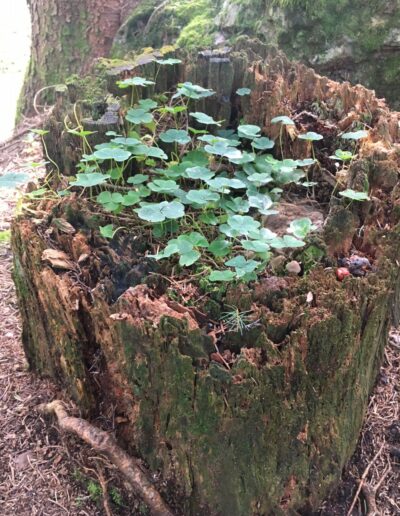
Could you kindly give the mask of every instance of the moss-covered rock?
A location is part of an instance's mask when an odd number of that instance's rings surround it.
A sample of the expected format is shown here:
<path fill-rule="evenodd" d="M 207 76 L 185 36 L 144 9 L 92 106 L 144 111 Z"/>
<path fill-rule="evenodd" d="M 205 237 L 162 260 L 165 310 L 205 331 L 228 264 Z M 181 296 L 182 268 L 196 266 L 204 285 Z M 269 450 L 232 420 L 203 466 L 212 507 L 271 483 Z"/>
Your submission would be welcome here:
<path fill-rule="evenodd" d="M 200 0 L 176 0 L 172 1 L 146 0 L 136 8 L 116 38 L 114 49 L 115 54 L 120 56 L 129 51 L 144 47 L 157 47 L 173 43 L 186 48 L 200 48 L 224 45 L 234 42 L 239 36 L 258 37 L 262 42 L 279 45 L 289 57 L 301 60 L 324 74 L 338 80 L 349 80 L 354 83 L 360 83 L 377 91 L 378 95 L 386 97 L 393 106 L 399 106 L 400 52 L 400 0 L 376 0 L 368 2 L 361 0 L 324 0 L 302 2 L 295 0 Z"/>

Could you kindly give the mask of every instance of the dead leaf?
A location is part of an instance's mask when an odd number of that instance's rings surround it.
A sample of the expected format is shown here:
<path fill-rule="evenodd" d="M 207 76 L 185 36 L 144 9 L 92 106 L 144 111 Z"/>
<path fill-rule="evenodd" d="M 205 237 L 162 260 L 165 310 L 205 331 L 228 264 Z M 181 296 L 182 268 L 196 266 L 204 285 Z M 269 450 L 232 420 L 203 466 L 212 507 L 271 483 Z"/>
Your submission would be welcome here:
<path fill-rule="evenodd" d="M 27 451 L 18 455 L 14 458 L 14 462 L 16 470 L 18 471 L 22 471 L 26 469 L 29 465 L 29 461 L 32 457 L 31 452 Z"/>
<path fill-rule="evenodd" d="M 43 251 L 41 259 L 45 262 L 48 262 L 53 268 L 65 270 L 71 270 L 75 268 L 75 264 L 71 261 L 68 255 L 62 251 L 54 249 L 47 249 Z"/>
<path fill-rule="evenodd" d="M 114 313 L 116 314 L 112 314 L 108 317 L 111 317 L 109 318 L 115 321 L 123 321 L 128 319 L 129 318 L 129 314 L 125 313 Z"/>
<path fill-rule="evenodd" d="M 88 260 L 90 256 L 89 254 L 85 253 L 84 253 L 80 255 L 78 259 L 78 264 L 82 264 Z"/>
<path fill-rule="evenodd" d="M 68 222 L 64 219 L 60 218 L 56 218 L 52 220 L 52 226 L 64 233 L 73 235 L 76 231 L 74 227 Z"/>

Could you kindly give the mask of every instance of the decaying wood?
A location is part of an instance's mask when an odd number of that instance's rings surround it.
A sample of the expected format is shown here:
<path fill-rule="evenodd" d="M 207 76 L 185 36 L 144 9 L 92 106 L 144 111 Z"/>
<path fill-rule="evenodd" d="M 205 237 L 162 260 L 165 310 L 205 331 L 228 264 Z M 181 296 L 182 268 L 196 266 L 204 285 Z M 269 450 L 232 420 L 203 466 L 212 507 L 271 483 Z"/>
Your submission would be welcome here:
<path fill-rule="evenodd" d="M 107 432 L 102 431 L 83 419 L 69 416 L 63 403 L 59 400 L 54 400 L 52 403 L 39 405 L 39 410 L 46 414 L 54 414 L 57 418 L 59 424 L 62 429 L 68 432 L 75 434 L 87 443 L 97 451 L 105 454 L 109 459 L 127 479 L 136 491 L 143 499 L 150 509 L 153 516 L 173 516 L 173 514 L 135 460 L 126 453 Z"/>
<path fill-rule="evenodd" d="M 237 108 L 237 117 L 261 126 L 270 137 L 279 138 L 279 130 L 270 120 L 277 114 L 295 115 L 298 132 L 316 130 L 328 138 L 332 153 L 339 143 L 342 131 L 351 130 L 354 122 L 370 121 L 369 138 L 359 148 L 348 175 L 342 180 L 348 188 L 368 171 L 372 202 L 348 207 L 337 199 L 330 205 L 328 196 L 322 211 L 308 200 L 305 207 L 287 197 L 283 212 L 276 215 L 276 230 L 287 227 L 290 221 L 305 215 L 315 223 L 331 264 L 355 249 L 373 258 L 373 270 L 364 278 L 348 278 L 339 283 L 332 267 L 316 266 L 305 276 L 278 277 L 273 266 L 254 288 L 242 287 L 206 307 L 201 300 L 208 295 L 196 289 L 196 282 L 186 281 L 183 286 L 194 289 L 187 296 L 182 284 L 146 266 L 136 245 L 146 238 L 143 229 L 126 220 L 130 232 L 121 231 L 110 246 L 99 240 L 97 229 L 88 223 L 94 214 L 87 202 L 72 197 L 48 208 L 55 220 L 66 220 L 76 231 L 65 231 L 65 224 L 53 224 L 45 216 L 39 228 L 25 213 L 12 229 L 16 280 L 23 322 L 23 341 L 31 368 L 60 380 L 81 409 L 97 412 L 96 398 L 102 397 L 103 406 L 112 406 L 119 415 L 118 434 L 121 444 L 139 449 L 148 466 L 172 486 L 171 496 L 186 515 L 251 514 L 277 514 L 306 507 L 316 509 L 337 480 L 355 448 L 370 391 L 380 366 L 390 324 L 400 318 L 400 270 L 395 263 L 399 254 L 400 193 L 396 187 L 400 166 L 398 113 L 392 113 L 367 89 L 333 82 L 300 65 L 289 63 L 283 56 L 274 56 L 258 63 L 241 53 L 236 58 L 210 59 L 186 66 L 183 78 L 215 90 L 229 100 L 239 85 L 252 85 L 252 93 Z M 218 321 L 227 304 L 245 312 L 256 306 L 260 324 L 241 334 L 229 333 L 215 349 L 216 334 L 207 325 L 208 320 Z M 47 148 L 59 151 L 60 169 L 72 174 L 79 154 L 52 130 L 48 136 L 55 139 Z M 42 261 L 42 254 L 50 245 L 44 236 L 51 223 L 51 244 L 80 266 L 73 271 L 57 268 L 50 260 Z M 231 103 L 213 102 L 212 98 L 204 100 L 205 110 L 217 119 L 230 120 Z M 309 147 L 289 137 L 284 140 L 285 156 L 309 157 Z M 334 186 L 329 175 L 320 174 L 319 180 L 330 194 Z M 316 118 L 307 116 L 315 103 L 322 114 Z M 63 121 L 55 111 L 51 128 Z M 151 77 L 147 63 L 139 74 Z M 183 306 L 187 300 L 195 300 L 195 308 Z"/>

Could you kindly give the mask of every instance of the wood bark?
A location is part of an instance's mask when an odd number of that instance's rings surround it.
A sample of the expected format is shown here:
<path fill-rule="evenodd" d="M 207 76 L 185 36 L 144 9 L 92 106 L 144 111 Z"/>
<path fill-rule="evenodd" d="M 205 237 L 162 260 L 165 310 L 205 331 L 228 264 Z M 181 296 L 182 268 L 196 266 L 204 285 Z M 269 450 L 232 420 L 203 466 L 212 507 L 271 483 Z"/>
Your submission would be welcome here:
<path fill-rule="evenodd" d="M 94 59 L 98 57 L 105 57 L 109 54 L 114 37 L 129 11 L 137 4 L 139 0 L 28 0 L 31 15 L 32 35 L 31 58 L 20 103 L 20 110 L 26 114 L 31 114 L 33 110 L 32 102 L 35 94 L 43 87 L 60 84 L 71 74 L 81 74 L 88 71 Z"/>

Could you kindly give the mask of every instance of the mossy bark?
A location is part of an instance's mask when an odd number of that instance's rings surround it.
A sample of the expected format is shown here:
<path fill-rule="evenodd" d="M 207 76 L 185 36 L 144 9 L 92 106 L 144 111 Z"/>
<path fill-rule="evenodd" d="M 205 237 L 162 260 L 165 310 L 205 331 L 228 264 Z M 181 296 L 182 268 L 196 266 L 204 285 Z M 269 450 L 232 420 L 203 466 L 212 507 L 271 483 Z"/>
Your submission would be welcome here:
<path fill-rule="evenodd" d="M 137 0 L 71 0 L 67 1 L 59 0 L 27 0 L 31 14 L 32 36 L 31 57 L 22 94 L 20 100 L 19 111 L 25 114 L 30 114 L 33 110 L 32 102 L 36 93 L 42 88 L 59 84 L 64 82 L 69 75 L 76 73 L 81 74 L 87 72 L 94 59 L 108 55 L 115 35 L 128 11 L 135 6 Z M 40 99 L 46 98 L 45 93 Z"/>

